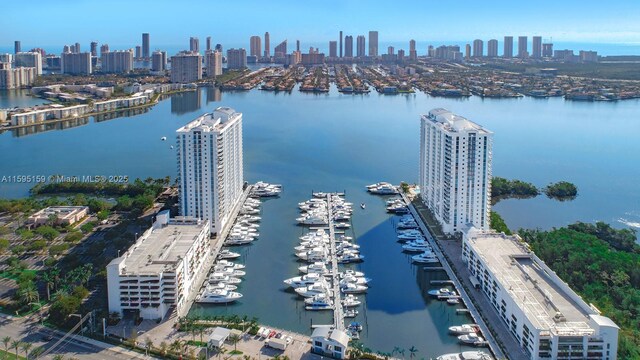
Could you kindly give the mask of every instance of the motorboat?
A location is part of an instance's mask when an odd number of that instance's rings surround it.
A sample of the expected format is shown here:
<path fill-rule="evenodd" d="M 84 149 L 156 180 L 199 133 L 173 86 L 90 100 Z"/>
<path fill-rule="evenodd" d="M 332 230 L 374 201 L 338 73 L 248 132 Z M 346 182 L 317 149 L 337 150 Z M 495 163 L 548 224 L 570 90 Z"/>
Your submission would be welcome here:
<path fill-rule="evenodd" d="M 329 287 L 325 281 L 320 281 L 306 287 L 295 288 L 295 292 L 304 297 L 312 297 L 319 294 L 325 293 L 329 291 Z"/>
<path fill-rule="evenodd" d="M 238 217 L 238 220 L 241 220 L 251 222 L 259 222 L 261 219 L 261 217 L 252 215 L 246 215 Z"/>
<path fill-rule="evenodd" d="M 480 331 L 479 326 L 476 324 L 461 324 L 463 325 L 453 326 L 449 327 L 448 329 L 450 333 L 458 335 L 470 334 L 471 333 L 476 333 Z"/>
<path fill-rule="evenodd" d="M 358 310 L 354 309 L 348 309 L 344 311 L 343 316 L 345 318 L 354 318 L 359 314 Z"/>
<path fill-rule="evenodd" d="M 424 237 L 421 231 L 417 230 L 402 230 L 404 231 L 399 231 L 397 236 L 399 240 L 412 240 L 420 238 L 424 238 Z"/>
<path fill-rule="evenodd" d="M 347 294 L 343 300 L 342 301 L 342 306 L 345 307 L 356 307 L 360 305 L 361 303 L 361 301 L 355 296 L 351 294 Z"/>
<path fill-rule="evenodd" d="M 344 222 L 338 222 L 334 224 L 334 227 L 338 229 L 347 229 L 351 227 L 352 226 L 348 223 Z"/>
<path fill-rule="evenodd" d="M 296 252 L 296 256 L 301 259 L 310 262 L 323 261 L 327 261 L 328 255 L 327 250 L 323 247 L 318 247 L 308 251 Z"/>
<path fill-rule="evenodd" d="M 233 277 L 230 277 L 221 273 L 211 273 L 208 280 L 209 284 L 213 284 L 222 283 L 236 285 L 240 283 L 241 283 L 241 279 Z"/>
<path fill-rule="evenodd" d="M 355 244 L 347 241 L 339 241 L 341 242 L 336 241 L 336 248 L 339 252 L 340 250 L 353 249 L 360 249 L 360 245 Z"/>
<path fill-rule="evenodd" d="M 361 331 L 363 330 L 363 326 L 360 323 L 356 322 L 352 322 L 348 325 L 347 329 L 351 331 Z"/>
<path fill-rule="evenodd" d="M 314 262 L 314 263 L 307 265 L 301 266 L 298 268 L 300 272 L 309 274 L 311 273 L 324 274 L 328 274 L 328 270 L 325 263 L 323 262 Z"/>
<path fill-rule="evenodd" d="M 296 220 L 299 224 L 306 225 L 327 225 L 328 221 L 327 220 L 326 215 L 314 214 L 307 214 L 307 215 L 297 218 Z"/>
<path fill-rule="evenodd" d="M 460 342 L 464 344 L 472 344 L 470 345 L 482 344 L 485 342 L 484 338 L 483 338 L 476 333 L 470 333 L 462 335 L 461 335 L 457 337 Z"/>
<path fill-rule="evenodd" d="M 349 221 L 352 215 L 344 213 L 339 213 L 334 215 L 333 220 L 337 222 L 342 221 Z"/>
<path fill-rule="evenodd" d="M 221 282 L 220 283 L 212 284 L 207 284 L 205 287 L 206 290 L 210 290 L 223 289 L 228 291 L 232 291 L 237 290 L 237 287 L 238 286 Z"/>
<path fill-rule="evenodd" d="M 371 280 L 370 278 L 362 277 L 358 277 L 351 275 L 346 275 L 341 277 L 340 284 L 341 285 L 349 283 L 364 285 L 367 285 Z"/>
<path fill-rule="evenodd" d="M 321 192 L 313 192 L 312 195 L 313 197 L 318 198 L 325 198 L 329 195 L 330 195 L 329 193 Z"/>
<path fill-rule="evenodd" d="M 365 293 L 368 289 L 369 288 L 365 285 L 349 283 L 344 283 L 346 284 L 340 286 L 341 290 L 344 294 L 350 294 Z"/>
<path fill-rule="evenodd" d="M 356 262 L 360 262 L 364 261 L 364 256 L 356 252 L 344 252 L 344 253 L 338 256 L 336 261 L 340 264 L 352 263 Z"/>
<path fill-rule="evenodd" d="M 224 244 L 227 246 L 232 246 L 249 244 L 250 243 L 255 240 L 253 238 L 245 237 L 231 237 L 226 240 Z"/>
<path fill-rule="evenodd" d="M 459 298 L 455 297 L 453 297 L 446 300 L 448 305 L 455 305 L 460 303 L 460 302 Z"/>
<path fill-rule="evenodd" d="M 259 213 L 260 212 L 258 209 L 250 208 L 242 208 L 239 212 L 239 214 L 244 215 L 254 215 Z"/>
<path fill-rule="evenodd" d="M 197 302 L 202 303 L 226 303 L 233 302 L 243 297 L 241 293 L 219 289 L 211 291 L 206 290 L 198 298 Z"/>
<path fill-rule="evenodd" d="M 329 297 L 325 294 L 320 294 L 312 297 L 312 298 L 305 299 L 305 309 L 314 311 L 317 310 L 333 310 L 333 305 Z"/>
<path fill-rule="evenodd" d="M 240 270 L 245 268 L 245 265 L 236 263 L 226 260 L 221 260 L 217 261 L 216 265 L 220 265 L 226 267 L 230 267 L 236 270 Z"/>
<path fill-rule="evenodd" d="M 435 263 L 439 262 L 439 261 L 437 257 L 433 252 L 429 251 L 426 251 L 421 254 L 412 256 L 412 261 L 418 263 Z"/>
<path fill-rule="evenodd" d="M 427 243 L 421 243 L 423 244 L 416 243 L 412 243 L 410 244 L 408 243 L 402 246 L 403 251 L 408 252 L 419 252 L 430 251 L 432 250 L 431 246 Z"/>
<path fill-rule="evenodd" d="M 365 186 L 367 187 L 367 189 L 379 188 L 377 187 L 384 186 L 392 186 L 392 184 L 388 182 L 380 182 L 373 184 Z"/>
<path fill-rule="evenodd" d="M 361 203 L 360 207 L 363 209 L 365 209 L 366 206 L 365 203 Z"/>
<path fill-rule="evenodd" d="M 384 184 L 376 187 L 370 188 L 367 190 L 373 194 L 380 195 L 393 195 L 398 194 L 398 191 L 393 185 L 389 184 Z"/>
<path fill-rule="evenodd" d="M 410 229 L 416 229 L 418 228 L 418 224 L 414 221 L 402 221 L 404 222 L 399 222 L 397 225 L 397 229 L 403 230 Z"/>
<path fill-rule="evenodd" d="M 220 273 L 230 277 L 241 277 L 246 275 L 246 272 L 242 270 L 237 270 L 230 267 L 219 266 L 217 265 L 213 267 L 214 274 L 215 273 Z"/>
<path fill-rule="evenodd" d="M 161 136 L 161 141 L 166 141 L 167 139 L 166 135 L 165 137 L 164 135 L 162 138 Z"/>
<path fill-rule="evenodd" d="M 387 212 L 395 213 L 397 214 L 404 213 L 408 213 L 409 211 L 408 207 L 406 205 L 402 204 L 397 204 L 399 205 L 393 205 L 389 206 L 386 208 Z"/>
<path fill-rule="evenodd" d="M 222 249 L 219 253 L 217 257 L 219 259 L 235 259 L 240 257 L 241 256 L 239 253 L 233 252 L 227 249 Z"/>
<path fill-rule="evenodd" d="M 322 275 L 315 273 L 312 273 L 301 276 L 294 277 L 284 280 L 285 284 L 294 288 L 302 287 L 311 285 L 319 281 L 323 278 Z"/>
<path fill-rule="evenodd" d="M 301 245 L 294 247 L 294 251 L 299 252 L 308 251 L 316 248 L 325 247 L 325 243 L 323 242 L 317 242 L 313 241 L 311 242 L 305 242 L 301 243 Z"/>
<path fill-rule="evenodd" d="M 438 289 L 435 289 L 427 291 L 429 295 L 436 297 L 455 296 L 456 292 L 447 288 L 442 288 Z"/>
<path fill-rule="evenodd" d="M 342 278 L 346 276 L 364 277 L 366 275 L 362 272 L 349 269 L 348 269 L 344 271 L 340 273 L 339 272 L 339 277 Z"/>
<path fill-rule="evenodd" d="M 441 355 L 436 358 L 436 360 L 493 360 L 492 356 L 484 352 L 480 351 L 466 351 L 459 353 L 450 353 Z"/>

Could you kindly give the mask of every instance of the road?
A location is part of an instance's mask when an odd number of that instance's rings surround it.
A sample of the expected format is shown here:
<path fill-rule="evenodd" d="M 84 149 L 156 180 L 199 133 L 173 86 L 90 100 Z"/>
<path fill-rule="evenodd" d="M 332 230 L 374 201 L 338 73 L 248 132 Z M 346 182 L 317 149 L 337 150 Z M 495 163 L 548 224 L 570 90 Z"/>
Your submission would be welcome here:
<path fill-rule="evenodd" d="M 80 360 L 127 359 L 146 359 L 153 358 L 122 348 L 83 337 L 77 336 L 73 339 L 69 338 L 51 353 L 38 359 L 52 359 L 55 354 L 62 354 L 67 358 L 75 357 Z M 3 336 L 9 336 L 14 340 L 19 340 L 32 343 L 34 348 L 42 346 L 46 349 L 55 344 L 64 334 L 42 326 L 35 322 L 24 318 L 9 318 L 3 315 L 0 319 L 0 333 Z M 53 338 L 49 341 L 45 340 L 46 334 L 52 334 Z M 20 355 L 25 355 L 21 351 Z"/>

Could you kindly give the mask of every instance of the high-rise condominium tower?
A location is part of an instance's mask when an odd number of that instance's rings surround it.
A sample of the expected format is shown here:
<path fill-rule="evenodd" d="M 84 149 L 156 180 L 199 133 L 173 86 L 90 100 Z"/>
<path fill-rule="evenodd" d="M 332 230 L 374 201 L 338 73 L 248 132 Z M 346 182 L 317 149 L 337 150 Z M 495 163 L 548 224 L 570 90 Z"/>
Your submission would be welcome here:
<path fill-rule="evenodd" d="M 467 119 L 440 108 L 431 110 L 428 114 L 421 116 L 420 168 L 419 181 L 422 199 L 440 223 L 445 234 L 459 232 L 471 225 L 484 230 L 489 229 L 490 199 L 492 170 L 492 143 L 493 133 L 479 125 Z"/>
<path fill-rule="evenodd" d="M 503 58 L 512 58 L 513 56 L 513 36 L 506 36 L 505 35 L 504 40 Z"/>
<path fill-rule="evenodd" d="M 378 56 L 378 31 L 369 31 L 369 48 L 368 55 L 372 57 Z"/>
<path fill-rule="evenodd" d="M 142 57 L 146 59 L 150 59 L 150 37 L 149 33 L 143 33 L 142 36 Z"/>
<path fill-rule="evenodd" d="M 229 107 L 219 107 L 212 113 L 204 114 L 176 131 L 179 195 L 180 211 L 182 215 L 208 220 L 211 225 L 211 232 L 216 233 L 222 229 L 229 220 L 233 208 L 241 199 L 243 191 L 243 154 L 242 131 L 242 114 Z"/>

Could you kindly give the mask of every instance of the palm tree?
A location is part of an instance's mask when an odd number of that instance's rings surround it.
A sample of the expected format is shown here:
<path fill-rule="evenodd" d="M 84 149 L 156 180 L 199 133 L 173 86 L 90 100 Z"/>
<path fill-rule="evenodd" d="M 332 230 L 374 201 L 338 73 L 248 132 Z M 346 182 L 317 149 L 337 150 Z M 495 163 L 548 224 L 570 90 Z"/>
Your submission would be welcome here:
<path fill-rule="evenodd" d="M 404 359 L 405 351 L 406 350 L 402 348 L 398 350 L 398 354 L 402 355 L 403 360 Z"/>
<path fill-rule="evenodd" d="M 169 350 L 175 353 L 177 353 L 179 352 L 181 348 L 181 344 L 179 340 L 176 340 L 169 345 Z"/>
<path fill-rule="evenodd" d="M 25 357 L 27 360 L 29 359 L 28 354 L 29 356 L 29 350 L 31 349 L 32 345 L 32 344 L 28 342 L 24 342 L 21 344 L 21 348 L 25 353 Z"/>
<path fill-rule="evenodd" d="M 165 356 L 166 356 L 167 351 L 168 347 L 168 344 L 164 341 L 162 341 L 159 345 L 159 349 L 164 357 Z"/>
<path fill-rule="evenodd" d="M 234 345 L 234 351 L 237 351 L 237 343 L 241 340 L 241 336 L 237 334 L 234 333 L 228 338 L 231 344 Z"/>
<path fill-rule="evenodd" d="M 204 331 L 204 327 L 199 327 L 197 331 L 198 331 L 200 339 L 201 344 L 203 341 L 203 336 L 205 329 Z"/>
<path fill-rule="evenodd" d="M 416 355 L 416 354 L 419 350 L 413 346 L 409 349 L 410 354 L 410 358 L 413 359 Z"/>
<path fill-rule="evenodd" d="M 37 291 L 34 287 L 30 286 L 21 290 L 19 294 L 20 300 L 22 303 L 29 304 L 34 302 L 38 300 L 39 296 Z"/>
<path fill-rule="evenodd" d="M 11 337 L 7 336 L 5 336 L 2 340 L 3 343 L 5 347 L 5 352 L 9 353 L 8 352 L 9 344 L 11 343 L 12 339 Z"/>
<path fill-rule="evenodd" d="M 243 330 L 244 333 L 245 329 L 245 328 L 248 318 L 247 314 L 246 316 L 245 314 L 242 318 Z"/>
<path fill-rule="evenodd" d="M 31 351 L 30 356 L 34 359 L 35 359 L 39 356 L 44 352 L 44 348 L 42 346 L 38 346 Z"/>
<path fill-rule="evenodd" d="M 149 351 L 153 346 L 153 342 L 150 337 L 146 337 L 145 340 L 145 352 L 147 356 Z"/>
<path fill-rule="evenodd" d="M 395 346 L 391 353 L 391 355 L 393 355 L 400 352 L 400 348 L 401 347 Z"/>
<path fill-rule="evenodd" d="M 17 360 L 18 358 L 18 350 L 20 347 L 22 342 L 18 340 L 13 340 L 11 343 L 11 348 L 15 349 L 16 357 Z"/>
<path fill-rule="evenodd" d="M 220 355 L 226 353 L 227 351 L 227 350 L 223 348 L 219 348 L 218 351 L 218 359 L 220 359 Z"/>
<path fill-rule="evenodd" d="M 64 360 L 64 355 L 60 354 L 57 354 L 53 356 L 53 360 Z"/>

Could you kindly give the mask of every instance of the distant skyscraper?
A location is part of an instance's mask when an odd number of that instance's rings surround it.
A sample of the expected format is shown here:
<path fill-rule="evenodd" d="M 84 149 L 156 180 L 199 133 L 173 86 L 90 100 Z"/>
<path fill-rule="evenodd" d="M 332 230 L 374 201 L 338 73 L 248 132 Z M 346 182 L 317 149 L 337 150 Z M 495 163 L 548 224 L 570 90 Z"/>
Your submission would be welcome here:
<path fill-rule="evenodd" d="M 247 60 L 246 51 L 244 48 L 236 49 L 232 48 L 232 49 L 227 50 L 227 69 L 243 69 L 247 67 Z"/>
<path fill-rule="evenodd" d="M 339 57 L 342 58 L 343 56 L 343 33 L 341 30 L 339 33 Z"/>
<path fill-rule="evenodd" d="M 98 57 L 97 50 L 98 43 L 94 41 L 95 42 L 91 42 L 90 47 L 92 57 Z"/>
<path fill-rule="evenodd" d="M 405 59 L 405 51 L 403 49 L 399 49 L 397 53 L 397 57 L 398 61 L 404 61 Z"/>
<path fill-rule="evenodd" d="M 337 57 L 337 42 L 335 41 L 330 41 L 329 44 L 329 56 L 330 58 L 334 58 Z"/>
<path fill-rule="evenodd" d="M 497 57 L 498 55 L 498 42 L 496 39 L 492 39 L 488 41 L 487 52 L 487 56 L 493 58 Z"/>
<path fill-rule="evenodd" d="M 264 34 L 265 40 L 265 44 L 264 57 L 266 58 L 270 58 L 270 39 L 269 32 L 265 32 L 265 36 Z"/>
<path fill-rule="evenodd" d="M 81 52 L 81 48 L 80 43 L 76 42 L 75 44 L 75 48 L 74 53 L 79 53 Z"/>
<path fill-rule="evenodd" d="M 528 51 L 528 43 L 527 45 L 528 40 L 527 36 L 519 36 L 518 39 L 518 57 L 521 58 L 525 58 L 529 56 Z"/>
<path fill-rule="evenodd" d="M 164 63 L 164 59 L 167 57 L 163 53 L 159 51 L 156 51 L 152 53 L 152 65 L 151 70 L 154 71 L 158 72 L 166 70 L 166 66 Z"/>
<path fill-rule="evenodd" d="M 366 55 L 365 52 L 366 45 L 365 42 L 366 42 L 365 37 L 364 35 L 359 35 L 356 40 L 357 44 L 356 43 L 357 49 L 357 57 L 363 57 Z"/>
<path fill-rule="evenodd" d="M 353 56 L 353 38 L 351 35 L 347 35 L 346 37 L 345 35 L 345 57 L 350 58 L 354 57 Z"/>
<path fill-rule="evenodd" d="M 463 117 L 454 114 L 444 109 L 433 109 L 427 114 L 421 116 L 420 168 L 419 179 L 422 200 L 439 222 L 444 232 L 449 234 L 462 231 L 470 224 L 480 229 L 489 229 L 490 200 L 492 169 L 492 145 L 493 133 L 479 125 Z"/>
<path fill-rule="evenodd" d="M 218 51 L 221 53 L 223 52 L 223 48 L 221 44 L 216 44 L 215 49 L 213 50 Z"/>
<path fill-rule="evenodd" d="M 100 50 L 100 54 L 107 52 L 109 52 L 109 45 L 107 44 L 103 44 L 102 46 L 101 44 Z"/>
<path fill-rule="evenodd" d="M 387 55 L 390 55 L 391 56 L 395 54 L 395 48 L 393 46 L 389 46 L 387 50 Z"/>
<path fill-rule="evenodd" d="M 287 41 L 286 39 L 283 41 L 278 45 L 274 48 L 274 57 L 278 59 L 280 59 L 284 58 L 287 54 Z"/>
<path fill-rule="evenodd" d="M 473 57 L 477 58 L 485 56 L 484 55 L 484 50 L 483 41 L 479 39 L 477 39 L 473 41 Z"/>
<path fill-rule="evenodd" d="M 222 53 L 218 51 L 210 51 L 212 50 L 206 52 L 205 57 L 205 65 L 207 69 L 207 76 L 212 77 L 222 75 Z"/>
<path fill-rule="evenodd" d="M 142 47 L 140 46 L 136 46 L 135 49 L 135 58 L 137 59 L 141 59 L 142 57 Z"/>
<path fill-rule="evenodd" d="M 199 53 L 200 51 L 199 43 L 199 39 L 196 37 L 191 37 L 190 40 L 190 51 L 192 52 Z"/>
<path fill-rule="evenodd" d="M 125 73 L 133 71 L 133 53 L 130 49 L 125 51 L 118 51 L 108 52 L 101 54 L 101 58 L 102 72 L 107 73 Z"/>
<path fill-rule="evenodd" d="M 411 39 L 409 43 L 409 59 L 410 61 L 414 61 L 418 59 L 417 58 L 416 44 L 415 40 Z"/>
<path fill-rule="evenodd" d="M 61 54 L 61 69 L 62 73 L 66 74 L 79 75 L 88 75 L 92 73 L 92 67 L 91 54 L 90 52 L 80 53 L 74 53 L 69 52 Z"/>
<path fill-rule="evenodd" d="M 466 60 L 469 60 L 471 56 L 471 46 L 470 44 L 466 44 L 465 47 L 465 55 L 464 55 Z"/>
<path fill-rule="evenodd" d="M 234 208 L 242 198 L 244 181 L 243 174 L 242 114 L 228 107 L 219 107 L 212 113 L 205 114 L 176 131 L 179 198 L 181 215 L 209 220 L 211 227 L 211 233 L 218 233 L 229 221 Z"/>
<path fill-rule="evenodd" d="M 250 56 L 260 57 L 262 52 L 261 49 L 261 38 L 258 36 L 251 36 L 250 39 Z"/>
<path fill-rule="evenodd" d="M 171 57 L 171 82 L 176 83 L 191 83 L 202 79 L 202 58 L 200 54 L 192 52 L 181 52 Z"/>
<path fill-rule="evenodd" d="M 42 54 L 39 52 L 20 52 L 14 55 L 14 59 L 15 67 L 21 67 L 36 68 L 36 75 L 42 75 Z"/>
<path fill-rule="evenodd" d="M 143 33 L 142 36 L 142 57 L 146 59 L 150 59 L 150 37 L 149 33 Z"/>
<path fill-rule="evenodd" d="M 211 45 L 211 36 L 207 36 L 206 41 L 206 50 L 204 51 L 207 51 L 212 50 Z"/>
<path fill-rule="evenodd" d="M 299 52 L 300 52 L 300 40 L 296 40 L 296 51 Z"/>
<path fill-rule="evenodd" d="M 372 57 L 374 57 L 378 56 L 378 31 L 369 31 L 369 50 L 368 55 Z"/>
<path fill-rule="evenodd" d="M 506 58 L 512 58 L 513 56 L 513 37 L 511 36 L 505 36 L 504 38 L 504 42 L 503 57 Z"/>
<path fill-rule="evenodd" d="M 537 58 L 537 59 L 542 57 L 542 38 L 539 36 L 533 36 L 532 41 L 532 50 L 531 57 L 533 58 Z"/>
<path fill-rule="evenodd" d="M 552 57 L 553 55 L 553 44 L 551 43 L 546 43 L 542 44 L 542 56 L 545 57 Z"/>
<path fill-rule="evenodd" d="M 16 54 L 20 52 L 21 52 L 21 42 L 19 41 L 15 41 L 14 44 L 14 53 Z"/>

